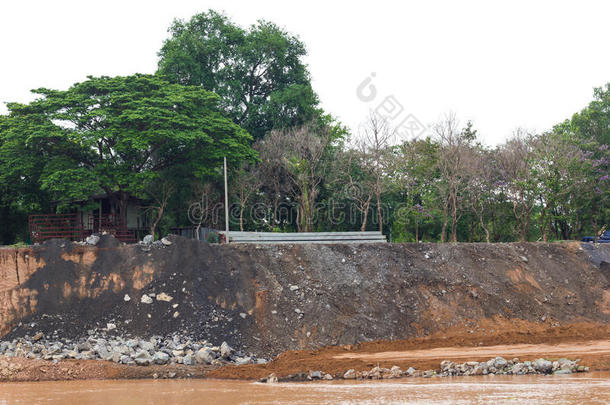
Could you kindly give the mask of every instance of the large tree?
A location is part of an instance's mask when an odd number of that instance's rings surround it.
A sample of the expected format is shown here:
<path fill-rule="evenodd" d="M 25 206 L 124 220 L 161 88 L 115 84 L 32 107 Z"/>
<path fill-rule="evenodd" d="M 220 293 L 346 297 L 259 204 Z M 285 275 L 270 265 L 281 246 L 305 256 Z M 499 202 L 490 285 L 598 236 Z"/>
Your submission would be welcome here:
<path fill-rule="evenodd" d="M 161 178 L 187 179 L 212 173 L 226 155 L 230 161 L 237 162 L 255 157 L 250 145 L 251 136 L 222 113 L 217 106 L 219 100 L 218 96 L 197 86 L 186 86 L 170 83 L 158 76 L 138 74 L 126 77 L 93 77 L 64 91 L 45 89 L 33 90 L 40 98 L 27 105 L 13 103 L 8 105 L 10 113 L 3 126 L 2 136 L 7 144 L 21 147 L 20 165 L 27 165 L 28 156 L 42 164 L 38 180 L 42 189 L 47 191 L 57 200 L 67 203 L 71 201 L 88 199 L 92 194 L 102 192 L 117 200 L 121 208 L 129 195 L 144 195 L 148 188 Z"/>
<path fill-rule="evenodd" d="M 221 96 L 221 105 L 233 120 L 251 133 L 257 139 L 261 139 L 269 130 L 298 126 L 318 117 L 321 113 L 318 104 L 318 97 L 312 89 L 307 68 L 303 61 L 306 51 L 304 44 L 297 38 L 270 22 L 261 21 L 247 29 L 234 24 L 224 15 L 211 10 L 194 16 L 189 21 L 175 20 L 169 30 L 170 38 L 165 41 L 159 53 L 159 72 L 173 82 L 188 85 L 198 85 Z"/>

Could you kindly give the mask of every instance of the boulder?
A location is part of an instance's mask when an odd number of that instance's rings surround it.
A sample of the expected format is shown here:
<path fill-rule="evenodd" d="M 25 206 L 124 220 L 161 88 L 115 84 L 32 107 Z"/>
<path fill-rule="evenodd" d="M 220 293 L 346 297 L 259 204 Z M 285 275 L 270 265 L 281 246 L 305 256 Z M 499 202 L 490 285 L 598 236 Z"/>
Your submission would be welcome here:
<path fill-rule="evenodd" d="M 552 370 L 553 365 L 552 362 L 541 358 L 536 360 L 533 363 L 533 368 L 537 371 L 541 373 L 550 373 Z"/>
<path fill-rule="evenodd" d="M 508 364 L 507 360 L 501 357 L 496 357 L 494 360 L 494 367 L 499 370 L 503 369 Z"/>
<path fill-rule="evenodd" d="M 211 348 L 207 347 L 203 347 L 196 352 L 195 357 L 195 361 L 199 364 L 211 364 L 212 362 L 215 358 L 214 352 Z"/>
<path fill-rule="evenodd" d="M 194 357 L 189 354 L 187 354 L 183 357 L 182 362 L 182 364 L 187 365 L 193 365 L 195 364 L 195 360 L 192 358 Z"/>
<path fill-rule="evenodd" d="M 169 355 L 167 353 L 158 351 L 154 354 L 153 359 L 154 363 L 159 364 L 164 364 L 168 363 L 169 359 Z"/>
<path fill-rule="evenodd" d="M 355 379 L 356 377 L 356 371 L 353 369 L 348 369 L 343 376 L 344 379 Z"/>
<path fill-rule="evenodd" d="M 148 352 L 144 350 L 139 350 L 136 354 L 134 358 L 135 363 L 138 365 L 150 365 L 153 359 Z"/>
<path fill-rule="evenodd" d="M 152 244 L 154 241 L 154 236 L 149 234 L 144 237 L 142 242 L 147 245 Z"/>
<path fill-rule="evenodd" d="M 225 359 L 229 359 L 234 352 L 234 349 L 229 346 L 226 342 L 223 342 L 220 347 L 220 349 L 221 357 Z"/>

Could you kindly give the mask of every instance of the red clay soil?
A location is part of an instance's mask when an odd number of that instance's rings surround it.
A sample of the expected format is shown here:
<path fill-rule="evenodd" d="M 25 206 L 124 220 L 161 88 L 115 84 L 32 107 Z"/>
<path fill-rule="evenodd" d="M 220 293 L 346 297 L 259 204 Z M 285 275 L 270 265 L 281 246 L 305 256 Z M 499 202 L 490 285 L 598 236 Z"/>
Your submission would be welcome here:
<path fill-rule="evenodd" d="M 341 375 L 347 370 L 352 368 L 358 371 L 368 370 L 377 365 L 389 368 L 396 365 L 404 369 L 411 367 L 421 370 L 438 369 L 442 360 L 467 361 L 485 361 L 497 356 L 501 356 L 511 359 L 518 356 L 521 361 L 543 357 L 552 359 L 564 357 L 581 360 L 580 364 L 588 366 L 595 370 L 610 370 L 610 325 L 593 323 L 577 323 L 566 325 L 548 324 L 537 324 L 525 321 L 496 318 L 492 320 L 484 320 L 471 329 L 454 328 L 425 337 L 405 340 L 368 342 L 356 345 L 334 346 L 311 351 L 287 351 L 266 365 L 227 366 L 208 372 L 207 377 L 214 378 L 243 379 L 260 379 L 274 372 L 280 378 L 288 375 L 313 370 L 318 370 L 335 375 Z"/>
<path fill-rule="evenodd" d="M 122 365 L 106 361 L 88 360 L 66 360 L 55 363 L 50 361 L 36 359 L 14 358 L 6 358 L 0 357 L 0 381 L 22 382 L 27 381 L 43 381 L 103 379 L 180 378 L 199 378 L 204 377 L 206 372 L 213 367 L 207 366 L 157 365 L 149 366 Z"/>
<path fill-rule="evenodd" d="M 282 354 L 267 365 L 227 366 L 220 368 L 208 366 L 157 365 L 144 367 L 121 365 L 110 362 L 92 360 L 88 361 L 66 360 L 56 363 L 48 361 L 17 358 L 0 358 L 0 381 L 34 381 L 96 379 L 183 378 L 259 379 L 274 373 L 281 378 L 295 373 L 319 370 L 337 376 L 352 368 L 359 371 L 368 370 L 377 365 L 384 367 L 399 366 L 404 369 L 413 367 L 419 370 L 438 369 L 440 362 L 447 359 L 457 361 L 485 361 L 498 355 L 511 359 L 518 356 L 521 361 L 542 357 L 554 359 L 564 357 L 581 360 L 581 364 L 589 366 L 595 370 L 610 370 L 610 325 L 593 323 L 579 323 L 559 325 L 553 323 L 537 324 L 519 320 L 507 320 L 497 317 L 492 320 L 481 321 L 470 329 L 454 328 L 425 337 L 406 340 L 366 342 L 358 345 L 332 346 L 317 350 L 289 351 Z"/>

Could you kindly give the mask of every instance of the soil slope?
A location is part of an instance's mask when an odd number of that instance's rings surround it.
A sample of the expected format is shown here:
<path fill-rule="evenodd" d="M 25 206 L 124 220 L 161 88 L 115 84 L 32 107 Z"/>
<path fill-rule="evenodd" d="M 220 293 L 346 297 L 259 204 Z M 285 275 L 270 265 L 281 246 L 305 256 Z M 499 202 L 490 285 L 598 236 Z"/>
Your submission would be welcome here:
<path fill-rule="evenodd" d="M 472 343 L 475 333 L 494 335 L 482 325 L 508 321 L 501 327 L 518 335 L 523 325 L 551 330 L 578 323 L 601 331 L 610 321 L 610 246 L 574 243 L 313 245 L 215 245 L 174 237 L 170 246 L 121 245 L 110 237 L 103 237 L 98 247 L 84 246 L 57 240 L 27 249 L 0 248 L 0 335 L 7 339 L 40 331 L 49 336 L 76 337 L 112 322 L 118 327 L 109 333 L 138 336 L 167 335 L 178 332 L 217 343 L 224 341 L 262 356 L 276 355 L 287 350 L 317 349 L 323 346 L 354 344 L 379 340 L 398 340 L 430 336 L 440 331 L 456 330 Z M 141 301 L 142 295 L 157 295 L 162 293 L 171 297 L 171 301 L 154 299 L 150 304 Z"/>

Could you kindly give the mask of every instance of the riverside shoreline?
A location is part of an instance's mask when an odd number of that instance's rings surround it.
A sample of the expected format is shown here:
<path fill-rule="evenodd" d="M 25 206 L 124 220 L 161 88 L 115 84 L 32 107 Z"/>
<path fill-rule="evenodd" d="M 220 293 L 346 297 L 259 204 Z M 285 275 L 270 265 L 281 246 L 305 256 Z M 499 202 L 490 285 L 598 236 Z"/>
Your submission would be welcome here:
<path fill-rule="evenodd" d="M 284 353 L 266 364 L 235 365 L 226 360 L 215 361 L 211 364 L 200 362 L 190 365 L 174 363 L 141 365 L 123 364 L 102 360 L 78 360 L 74 359 L 50 360 L 0 356 L 0 381 L 51 381 L 97 379 L 150 379 L 195 378 L 235 379 L 271 382 L 349 379 L 377 379 L 419 377 L 440 377 L 470 375 L 481 375 L 564 374 L 589 371 L 610 371 L 610 340 L 590 341 L 574 341 L 555 344 L 524 344 L 469 347 L 439 347 L 419 350 L 387 351 L 372 352 L 370 347 L 329 347 L 314 351 L 292 351 Z M 370 342 L 380 345 L 397 342 Z M 486 355 L 492 351 L 498 355 L 494 357 Z"/>

